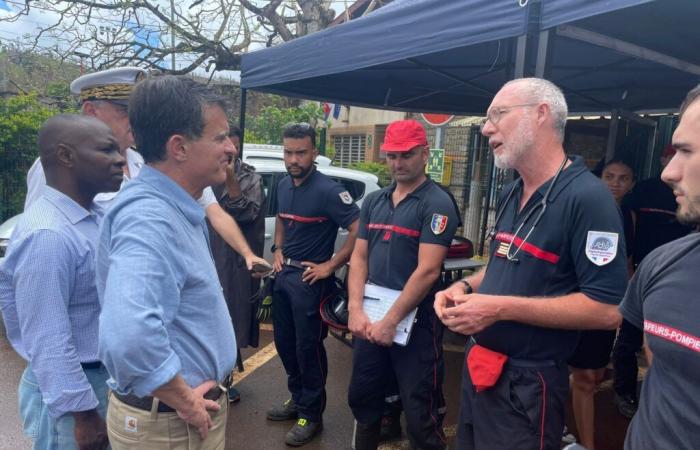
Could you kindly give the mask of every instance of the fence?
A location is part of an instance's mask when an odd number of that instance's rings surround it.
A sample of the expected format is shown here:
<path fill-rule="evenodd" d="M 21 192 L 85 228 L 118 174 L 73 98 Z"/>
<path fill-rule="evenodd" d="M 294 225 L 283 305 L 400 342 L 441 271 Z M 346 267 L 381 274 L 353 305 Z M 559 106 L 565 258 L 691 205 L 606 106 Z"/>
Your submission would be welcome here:
<path fill-rule="evenodd" d="M 486 139 L 480 134 L 478 126 L 448 126 L 443 129 L 443 147 L 445 151 L 445 156 L 452 159 L 452 170 L 449 187 L 461 209 L 463 226 L 457 233 L 469 239 L 474 243 L 476 252 L 480 254 L 487 252 L 486 243 L 486 231 L 494 225 L 496 210 L 496 203 L 504 184 L 510 179 L 510 174 L 506 171 L 502 171 L 495 168 L 491 152 Z M 428 141 L 432 148 L 435 143 L 435 128 L 428 129 Z"/>

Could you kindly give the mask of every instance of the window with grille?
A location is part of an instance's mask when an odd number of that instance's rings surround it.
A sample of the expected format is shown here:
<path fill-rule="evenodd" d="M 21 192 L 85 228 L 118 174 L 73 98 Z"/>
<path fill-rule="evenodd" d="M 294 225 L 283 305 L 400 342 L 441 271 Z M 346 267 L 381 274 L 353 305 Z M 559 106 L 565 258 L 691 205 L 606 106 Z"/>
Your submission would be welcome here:
<path fill-rule="evenodd" d="M 335 161 L 341 167 L 348 167 L 350 164 L 365 161 L 366 135 L 362 134 L 356 135 L 342 135 L 334 136 L 334 147 L 336 152 Z"/>

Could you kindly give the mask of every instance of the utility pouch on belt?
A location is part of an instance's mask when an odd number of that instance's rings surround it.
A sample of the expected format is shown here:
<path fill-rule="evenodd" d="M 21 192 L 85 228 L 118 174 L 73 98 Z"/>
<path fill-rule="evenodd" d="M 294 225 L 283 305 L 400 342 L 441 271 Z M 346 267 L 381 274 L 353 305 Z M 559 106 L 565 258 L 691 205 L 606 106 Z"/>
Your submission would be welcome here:
<path fill-rule="evenodd" d="M 477 344 L 474 344 L 471 348 L 467 356 L 467 366 L 473 385 L 477 392 L 481 392 L 494 386 L 497 382 L 501 375 L 504 365 L 508 359 L 508 356 L 491 350 Z"/>

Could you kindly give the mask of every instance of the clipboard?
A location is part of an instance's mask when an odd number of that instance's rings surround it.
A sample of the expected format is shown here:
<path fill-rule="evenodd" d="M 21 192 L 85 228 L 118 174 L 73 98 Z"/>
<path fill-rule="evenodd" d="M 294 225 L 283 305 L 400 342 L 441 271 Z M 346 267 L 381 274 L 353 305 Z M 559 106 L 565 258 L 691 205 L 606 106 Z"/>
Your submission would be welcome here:
<path fill-rule="evenodd" d="M 391 308 L 401 293 L 401 291 L 391 289 L 371 284 L 366 284 L 363 299 L 363 310 L 367 315 L 371 323 L 378 321 L 384 318 L 389 309 Z M 408 342 L 414 324 L 417 311 L 417 307 L 409 312 L 397 325 L 394 340 L 395 343 L 402 346 L 406 346 Z"/>

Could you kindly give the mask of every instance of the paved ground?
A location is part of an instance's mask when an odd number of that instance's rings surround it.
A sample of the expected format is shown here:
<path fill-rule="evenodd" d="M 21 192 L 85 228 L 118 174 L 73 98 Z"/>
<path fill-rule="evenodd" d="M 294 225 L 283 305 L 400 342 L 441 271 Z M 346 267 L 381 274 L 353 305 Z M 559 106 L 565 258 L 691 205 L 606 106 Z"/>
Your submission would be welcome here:
<path fill-rule="evenodd" d="M 255 450 L 260 449 L 268 450 L 285 449 L 284 435 L 292 423 L 273 423 L 265 420 L 265 411 L 271 406 L 287 398 L 286 383 L 282 366 L 271 342 L 271 333 L 268 328 L 261 333 L 262 342 L 259 349 L 244 350 L 243 356 L 246 361 L 246 371 L 236 376 L 242 378 L 238 385 L 242 395 L 241 402 L 232 406 L 229 419 L 227 449 Z M 305 447 L 309 450 L 342 450 L 350 448 L 353 420 L 345 398 L 350 375 L 350 356 L 351 350 L 332 337 L 326 340 L 329 359 L 328 390 L 328 406 L 324 417 L 325 429 L 320 438 Z M 17 412 L 16 386 L 24 366 L 23 361 L 12 351 L 4 337 L 0 341 L 0 449 L 17 450 L 30 448 L 30 444 L 22 435 Z M 598 450 L 621 450 L 628 421 L 621 417 L 612 405 L 612 395 L 608 382 L 596 398 L 599 412 L 597 419 L 598 439 Z M 459 380 L 463 355 L 459 350 L 459 345 L 448 345 L 446 355 L 446 378 L 445 392 L 448 403 L 448 412 L 446 420 L 446 431 L 452 443 L 458 407 Z M 410 448 L 406 442 L 398 442 L 382 446 L 384 450 Z M 569 429 L 575 430 L 574 426 L 570 424 Z"/>

